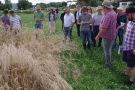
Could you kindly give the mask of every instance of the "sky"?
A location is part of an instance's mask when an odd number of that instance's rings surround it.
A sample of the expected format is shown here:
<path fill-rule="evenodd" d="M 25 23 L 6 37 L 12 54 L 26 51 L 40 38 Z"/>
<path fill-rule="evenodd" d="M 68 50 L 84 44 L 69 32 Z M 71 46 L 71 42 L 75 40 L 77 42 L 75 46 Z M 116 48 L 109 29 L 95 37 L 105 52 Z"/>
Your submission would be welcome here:
<path fill-rule="evenodd" d="M 33 3 L 35 5 L 37 3 L 42 3 L 40 2 L 44 3 L 55 2 L 59 2 L 66 1 L 68 0 L 28 0 L 28 1 Z M 18 0 L 11 0 L 11 3 L 18 3 Z M 5 0 L 1 0 L 0 1 L 2 1 L 3 4 Z"/>

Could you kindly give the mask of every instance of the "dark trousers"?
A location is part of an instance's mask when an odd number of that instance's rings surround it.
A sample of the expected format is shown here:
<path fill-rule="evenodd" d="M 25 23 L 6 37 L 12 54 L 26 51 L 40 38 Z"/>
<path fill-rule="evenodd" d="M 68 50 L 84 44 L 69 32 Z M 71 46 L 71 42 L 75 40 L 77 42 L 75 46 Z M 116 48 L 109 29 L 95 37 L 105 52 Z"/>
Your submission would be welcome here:
<path fill-rule="evenodd" d="M 94 36 L 94 45 L 92 46 L 96 47 L 96 43 L 95 39 L 99 32 L 99 26 L 95 25 L 93 28 Z M 99 39 L 98 46 L 99 47 L 101 47 L 102 40 L 101 36 Z"/>
<path fill-rule="evenodd" d="M 118 31 L 119 43 L 119 45 L 122 45 L 123 43 L 123 37 L 124 31 L 125 30 L 121 29 L 119 30 Z"/>
<path fill-rule="evenodd" d="M 94 44 L 94 35 L 93 31 L 91 31 L 91 39 Z M 92 27 L 90 24 L 90 30 L 92 30 Z"/>
<path fill-rule="evenodd" d="M 81 33 L 81 35 L 83 47 L 85 50 L 87 46 L 88 49 L 90 49 L 90 46 L 91 34 L 90 30 L 85 30 L 84 31 L 80 31 Z M 86 42 L 86 40 L 87 40 L 87 41 Z M 87 44 L 87 45 L 86 46 L 86 44 Z"/>
<path fill-rule="evenodd" d="M 77 34 L 80 38 L 80 24 L 79 26 L 76 22 L 77 32 Z"/>

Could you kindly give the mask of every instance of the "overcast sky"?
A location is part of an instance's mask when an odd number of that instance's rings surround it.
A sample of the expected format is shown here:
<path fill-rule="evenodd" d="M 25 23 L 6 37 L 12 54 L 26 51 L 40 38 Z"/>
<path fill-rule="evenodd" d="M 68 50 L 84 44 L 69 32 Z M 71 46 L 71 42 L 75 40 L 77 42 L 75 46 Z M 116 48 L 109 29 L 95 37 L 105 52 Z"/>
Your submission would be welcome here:
<path fill-rule="evenodd" d="M 44 3 L 55 2 L 68 1 L 66 0 L 28 0 L 28 1 L 33 3 L 34 4 L 43 2 Z M 19 1 L 17 0 L 11 0 L 11 3 L 17 3 Z M 3 4 L 5 0 L 1 0 L 0 1 L 2 1 Z"/>

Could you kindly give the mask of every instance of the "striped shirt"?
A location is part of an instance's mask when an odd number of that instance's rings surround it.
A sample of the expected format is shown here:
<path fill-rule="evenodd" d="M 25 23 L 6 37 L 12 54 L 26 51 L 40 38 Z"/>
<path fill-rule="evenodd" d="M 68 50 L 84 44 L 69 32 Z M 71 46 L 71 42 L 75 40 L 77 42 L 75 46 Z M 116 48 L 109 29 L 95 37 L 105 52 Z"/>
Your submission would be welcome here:
<path fill-rule="evenodd" d="M 129 50 L 133 50 L 135 47 L 135 21 L 129 21 L 127 25 L 127 27 L 124 39 L 124 50 L 128 51 Z"/>
<path fill-rule="evenodd" d="M 17 29 L 21 28 L 20 21 L 21 20 L 19 16 L 17 15 L 13 16 L 15 17 L 11 16 L 10 19 L 10 23 L 12 23 L 12 28 L 17 28 Z"/>
<path fill-rule="evenodd" d="M 101 21 L 100 26 L 100 31 L 102 27 L 103 28 L 107 30 L 106 31 L 101 37 L 106 39 L 113 40 L 116 38 L 116 29 L 117 17 L 116 13 L 112 10 L 109 10 L 109 11 L 105 13 Z"/>

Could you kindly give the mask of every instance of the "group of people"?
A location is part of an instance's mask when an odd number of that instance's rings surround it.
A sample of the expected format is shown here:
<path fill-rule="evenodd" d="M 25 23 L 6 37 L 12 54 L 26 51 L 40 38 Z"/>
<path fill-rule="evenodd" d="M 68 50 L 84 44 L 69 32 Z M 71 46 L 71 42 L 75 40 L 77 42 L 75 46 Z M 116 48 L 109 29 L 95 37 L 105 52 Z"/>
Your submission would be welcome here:
<path fill-rule="evenodd" d="M 93 47 L 96 47 L 96 42 L 98 42 L 98 47 L 101 47 L 101 43 L 103 39 L 103 43 L 105 58 L 105 64 L 108 68 L 109 67 L 111 63 L 111 50 L 115 49 L 116 43 L 116 37 L 119 36 L 119 45 L 123 45 L 124 47 L 123 52 L 123 59 L 126 63 L 126 70 L 125 75 L 127 76 L 131 74 L 130 81 L 129 79 L 128 85 L 132 85 L 135 79 L 135 7 L 128 7 L 124 13 L 122 7 L 115 8 L 112 6 L 110 1 L 104 0 L 102 4 L 102 5 L 97 7 L 97 12 L 94 14 L 91 7 L 89 5 L 88 7 L 84 6 L 81 8 L 80 4 L 76 6 L 76 10 L 73 15 L 70 10 L 70 7 L 66 7 L 61 15 L 62 27 L 64 38 L 63 42 L 65 43 L 67 40 L 67 35 L 69 38 L 69 42 L 72 42 L 72 29 L 74 25 L 75 24 L 76 24 L 77 30 L 77 34 L 82 40 L 82 45 L 84 49 L 84 50 L 89 49 L 90 49 L 91 45 L 91 40 L 93 43 Z M 37 5 L 35 9 L 34 16 L 35 25 L 34 26 L 36 31 L 43 28 L 43 24 L 42 23 L 45 19 L 47 17 L 49 19 L 50 33 L 55 33 L 56 28 L 55 27 L 55 23 L 57 15 L 52 7 L 49 12 L 49 13 L 45 16 L 41 9 L 40 5 Z M 4 10 L 4 14 L 1 18 L 2 23 L 0 24 L 2 28 L 2 24 L 4 26 L 5 30 L 15 30 L 15 33 L 19 32 L 21 28 L 22 24 L 21 20 L 19 16 L 15 14 L 13 10 L 10 11 L 11 16 L 8 16 L 8 10 Z M 125 36 L 124 34 L 124 28 L 126 28 Z M 124 37 L 124 46 L 123 44 L 123 35 Z M 37 35 L 36 33 L 36 37 L 37 39 Z"/>
<path fill-rule="evenodd" d="M 97 13 L 93 14 L 92 9 L 93 8 L 84 6 L 81 9 L 80 5 L 78 5 L 76 6 L 76 10 L 74 14 L 71 13 L 69 7 L 66 7 L 64 12 L 61 14 L 62 26 L 64 34 L 64 42 L 66 42 L 68 36 L 71 42 L 72 40 L 72 28 L 74 24 L 76 24 L 77 30 L 77 35 L 82 38 L 82 43 L 84 50 L 88 48 L 89 50 L 90 48 L 90 42 L 93 41 L 93 47 L 96 47 L 96 42 L 98 42 L 98 47 L 101 47 L 101 42 L 103 39 L 103 43 L 105 58 L 105 64 L 108 68 L 111 64 L 111 51 L 115 48 L 116 44 L 116 39 L 118 35 L 119 39 L 119 46 L 123 45 L 124 46 L 123 51 L 123 59 L 126 63 L 126 70 L 124 75 L 128 76 L 129 75 L 131 74 L 130 80 L 127 83 L 127 85 L 132 85 L 135 79 L 135 7 L 128 7 L 124 13 L 122 7 L 114 7 L 112 6 L 110 1 L 104 0 L 102 4 L 102 5 L 97 7 Z M 123 36 L 124 38 L 124 45 L 123 42 Z M 124 29 L 125 29 L 126 27 L 126 33 Z M 103 9 L 103 13 L 102 11 Z"/>
<path fill-rule="evenodd" d="M 15 13 L 12 9 L 10 12 L 11 16 L 8 15 L 9 12 L 6 8 L 3 12 L 3 16 L 0 17 L 0 27 L 4 29 L 5 30 L 14 32 L 16 35 L 19 31 L 20 32 L 22 26 L 22 22 L 20 17 L 17 15 Z"/>

